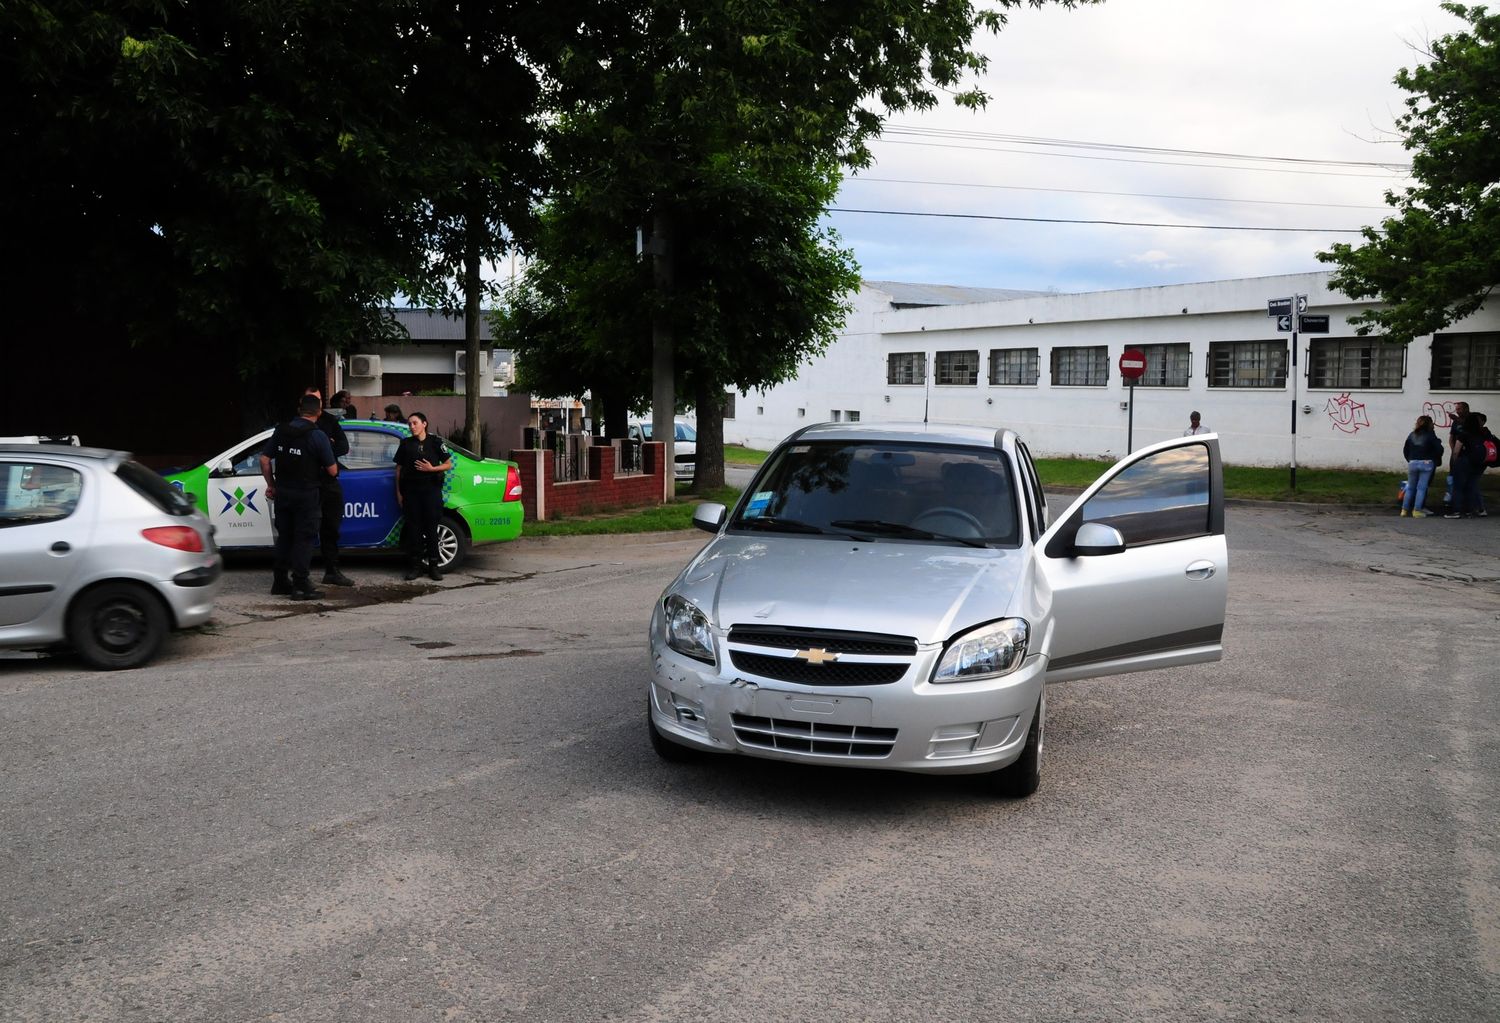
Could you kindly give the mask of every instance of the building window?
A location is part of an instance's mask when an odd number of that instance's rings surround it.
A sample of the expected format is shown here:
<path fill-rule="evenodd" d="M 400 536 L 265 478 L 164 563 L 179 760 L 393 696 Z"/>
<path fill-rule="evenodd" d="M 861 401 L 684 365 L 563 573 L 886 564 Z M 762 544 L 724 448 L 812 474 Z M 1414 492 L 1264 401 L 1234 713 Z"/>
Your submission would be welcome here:
<path fill-rule="evenodd" d="M 1022 349 L 1002 349 L 991 350 L 989 354 L 989 383 L 993 385 L 1037 385 L 1039 376 L 1039 357 L 1037 348 L 1026 348 Z"/>
<path fill-rule="evenodd" d="M 977 386 L 979 362 L 979 352 L 975 350 L 938 352 L 935 355 L 935 383 L 939 385 L 952 385 Z"/>
<path fill-rule="evenodd" d="M 1210 342 L 1208 358 L 1208 386 L 1213 387 L 1246 388 L 1285 388 L 1287 372 L 1287 342 L 1279 341 L 1244 341 Z"/>
<path fill-rule="evenodd" d="M 723 418 L 731 420 L 735 418 L 736 406 L 736 396 L 735 392 L 726 392 Z"/>
<path fill-rule="evenodd" d="M 1474 390 L 1500 390 L 1500 332 L 1435 335 L 1432 347 L 1432 375 L 1431 384 L 1432 388 Z"/>
<path fill-rule="evenodd" d="M 842 414 L 841 410 L 830 410 L 829 418 L 830 422 L 836 423 L 842 421 Z"/>
<path fill-rule="evenodd" d="M 1051 383 L 1055 386 L 1105 386 L 1108 378 L 1108 355 L 1107 346 L 1053 348 L 1051 355 Z"/>
<path fill-rule="evenodd" d="M 1191 364 L 1191 348 L 1189 343 L 1172 343 L 1168 344 L 1151 344 L 1136 346 L 1145 354 L 1146 367 L 1143 375 L 1136 380 L 1137 386 L 1150 387 L 1188 387 Z"/>
<path fill-rule="evenodd" d="M 756 415 L 760 416 L 764 414 L 764 410 L 763 406 L 757 406 L 756 411 Z"/>
<path fill-rule="evenodd" d="M 860 412 L 857 410 L 846 410 L 846 417 L 848 422 L 860 422 Z"/>
<path fill-rule="evenodd" d="M 1400 388 L 1405 374 L 1405 346 L 1373 339 L 1313 339 L 1310 345 L 1308 382 L 1310 387 L 1349 389 L 1370 388 Z"/>
<path fill-rule="evenodd" d="M 801 418 L 805 416 L 806 412 L 805 408 L 797 408 L 797 417 Z"/>
<path fill-rule="evenodd" d="M 893 385 L 926 383 L 926 352 L 913 352 L 911 353 L 892 353 L 888 355 L 888 372 L 887 383 Z"/>

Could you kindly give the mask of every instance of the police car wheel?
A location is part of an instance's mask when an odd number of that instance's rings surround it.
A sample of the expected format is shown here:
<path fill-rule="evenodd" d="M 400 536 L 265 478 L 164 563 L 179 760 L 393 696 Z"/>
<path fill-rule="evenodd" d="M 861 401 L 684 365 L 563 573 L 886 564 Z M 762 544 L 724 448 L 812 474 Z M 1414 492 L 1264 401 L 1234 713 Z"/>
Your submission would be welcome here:
<path fill-rule="evenodd" d="M 439 568 L 445 571 L 462 564 L 470 549 L 470 541 L 467 532 L 457 519 L 450 515 L 443 515 L 436 529 L 439 560 Z"/>
<path fill-rule="evenodd" d="M 73 647 L 85 662 L 96 669 L 111 670 L 134 668 L 148 661 L 158 650 L 168 630 L 167 612 L 156 595 L 140 585 L 129 583 L 109 583 L 87 591 L 75 602 L 68 615 L 68 636 Z"/>

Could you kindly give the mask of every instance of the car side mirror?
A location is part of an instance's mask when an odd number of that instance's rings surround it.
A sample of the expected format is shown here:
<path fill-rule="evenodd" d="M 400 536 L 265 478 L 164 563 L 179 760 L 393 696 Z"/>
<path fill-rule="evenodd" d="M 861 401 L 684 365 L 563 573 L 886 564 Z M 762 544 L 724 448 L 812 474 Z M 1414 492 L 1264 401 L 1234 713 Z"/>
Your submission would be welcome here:
<path fill-rule="evenodd" d="M 211 475 L 215 477 L 221 477 L 233 475 L 233 463 L 228 459 L 224 459 L 215 465 L 212 470 Z"/>
<path fill-rule="evenodd" d="M 717 532 L 725 520 L 727 510 L 724 505 L 710 502 L 699 503 L 693 514 L 693 525 L 697 528 L 710 532 Z"/>
<path fill-rule="evenodd" d="M 1073 544 L 1073 553 L 1077 556 L 1096 556 L 1120 553 L 1126 549 L 1125 539 L 1118 529 L 1100 522 L 1089 522 L 1083 524 L 1076 533 Z"/>

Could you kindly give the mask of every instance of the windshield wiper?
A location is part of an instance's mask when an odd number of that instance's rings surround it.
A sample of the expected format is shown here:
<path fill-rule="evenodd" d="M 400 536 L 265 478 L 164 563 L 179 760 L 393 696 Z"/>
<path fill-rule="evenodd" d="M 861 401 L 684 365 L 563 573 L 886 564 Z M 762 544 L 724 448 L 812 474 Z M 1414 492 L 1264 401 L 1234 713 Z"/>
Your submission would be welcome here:
<path fill-rule="evenodd" d="M 921 539 L 951 541 L 978 548 L 987 548 L 987 544 L 981 540 L 937 533 L 905 524 L 881 520 L 849 519 L 833 520 L 831 525 L 873 533 L 916 539 Z"/>
<path fill-rule="evenodd" d="M 796 520 L 774 516 L 758 516 L 756 517 L 742 517 L 735 525 L 739 528 L 760 529 L 796 533 L 823 534 L 827 531 L 818 526 Z"/>

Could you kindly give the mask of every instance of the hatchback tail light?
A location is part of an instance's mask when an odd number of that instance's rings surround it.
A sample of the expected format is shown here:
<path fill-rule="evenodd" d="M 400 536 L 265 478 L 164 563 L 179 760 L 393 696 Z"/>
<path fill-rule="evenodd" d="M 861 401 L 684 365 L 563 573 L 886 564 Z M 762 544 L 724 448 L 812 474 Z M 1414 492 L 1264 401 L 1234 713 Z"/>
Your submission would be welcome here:
<path fill-rule="evenodd" d="M 505 500 L 510 501 L 520 500 L 522 496 L 522 482 L 517 466 L 510 465 L 507 469 Z"/>
<path fill-rule="evenodd" d="M 153 543 L 170 548 L 191 553 L 200 553 L 204 551 L 203 538 L 197 530 L 188 526 L 162 526 L 148 528 L 142 531 L 142 536 Z"/>

